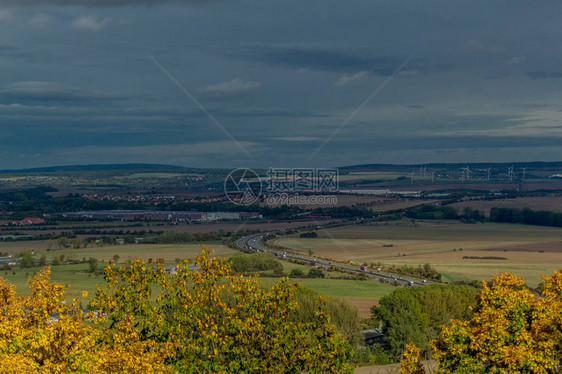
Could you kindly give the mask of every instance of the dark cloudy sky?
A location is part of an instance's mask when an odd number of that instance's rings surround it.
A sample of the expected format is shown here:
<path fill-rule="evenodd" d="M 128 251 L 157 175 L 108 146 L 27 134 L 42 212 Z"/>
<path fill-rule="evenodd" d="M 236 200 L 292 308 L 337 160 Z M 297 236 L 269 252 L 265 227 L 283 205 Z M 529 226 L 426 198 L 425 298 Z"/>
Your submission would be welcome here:
<path fill-rule="evenodd" d="M 243 0 L 185 1 L 85 0 L 0 0 L 0 169 L 72 164 L 140 162 L 205 167 L 336 166 L 366 163 L 493 162 L 562 160 L 562 1 L 510 1 Z M 406 60 L 406 64 L 392 79 L 388 80 Z M 199 108 L 188 94 L 201 104 Z"/>

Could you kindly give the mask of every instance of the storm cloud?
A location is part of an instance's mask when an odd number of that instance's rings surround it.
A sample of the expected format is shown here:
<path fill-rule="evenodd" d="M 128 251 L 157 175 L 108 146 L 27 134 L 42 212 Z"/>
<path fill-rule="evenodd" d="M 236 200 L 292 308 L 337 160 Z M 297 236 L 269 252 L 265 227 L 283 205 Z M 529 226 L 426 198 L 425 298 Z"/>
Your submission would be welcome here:
<path fill-rule="evenodd" d="M 562 51 L 558 47 L 562 34 L 559 18 L 562 3 L 542 0 L 531 3 L 521 0 L 455 2 L 439 1 L 402 2 L 349 0 L 342 1 L 176 0 L 144 1 L 122 0 L 0 0 L 0 138 L 1 169 L 122 160 L 203 167 L 336 166 L 349 164 L 497 161 L 559 160 L 562 153 Z M 254 157 L 248 158 L 230 138 L 244 145 Z M 169 74 L 158 67 L 150 56 L 165 66 Z M 313 158 L 309 157 L 328 139 L 326 144 Z"/>

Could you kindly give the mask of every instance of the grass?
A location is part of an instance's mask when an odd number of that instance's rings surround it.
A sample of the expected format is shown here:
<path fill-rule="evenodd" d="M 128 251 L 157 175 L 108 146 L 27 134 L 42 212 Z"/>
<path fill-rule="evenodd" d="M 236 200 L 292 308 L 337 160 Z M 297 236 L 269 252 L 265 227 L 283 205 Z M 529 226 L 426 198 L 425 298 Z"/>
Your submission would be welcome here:
<path fill-rule="evenodd" d="M 93 297 L 96 289 L 96 284 L 105 285 L 103 275 L 94 275 L 87 272 L 88 264 L 56 266 L 51 267 L 51 277 L 52 281 L 64 284 L 70 287 L 67 292 L 67 299 L 70 300 L 76 298 L 82 299 L 85 306 Z M 31 268 L 27 269 L 18 269 L 6 271 L 0 271 L 0 276 L 9 282 L 15 285 L 18 294 L 29 295 L 30 291 L 26 284 L 27 280 L 40 271 L 40 268 Z M 82 291 L 88 291 L 88 296 L 85 300 L 80 295 Z"/>
<path fill-rule="evenodd" d="M 16 253 L 26 250 L 35 249 L 37 255 L 46 254 L 48 263 L 56 256 L 64 254 L 66 258 L 75 259 L 94 257 L 100 261 L 99 268 L 103 268 L 115 254 L 119 255 L 119 263 L 124 263 L 128 260 L 137 257 L 146 261 L 150 258 L 164 258 L 166 264 L 175 264 L 175 258 L 186 259 L 192 259 L 201 252 L 201 246 L 197 244 L 158 244 L 119 245 L 87 248 L 47 251 L 36 245 L 38 241 L 31 242 L 6 242 L 1 244 L 9 245 L 9 249 Z M 68 292 L 68 299 L 78 297 L 82 291 L 88 291 L 89 295 L 85 300 L 85 304 L 90 301 L 96 289 L 96 283 L 104 284 L 103 276 L 88 273 L 88 263 L 80 264 L 56 266 L 51 267 L 52 272 L 51 277 L 52 281 L 71 286 Z M 39 268 L 30 268 L 28 269 L 18 269 L 6 271 L 0 271 L 0 276 L 16 286 L 19 294 L 30 294 L 26 284 L 27 280 L 40 270 Z M 215 256 L 225 258 L 240 252 L 233 249 L 212 242 L 206 243 L 206 249 L 213 250 Z M 7 247 L 3 247 L 0 252 L 5 251 Z"/>
<path fill-rule="evenodd" d="M 304 278 L 300 279 L 291 279 L 291 281 L 297 282 L 306 287 L 310 288 L 323 295 L 340 298 L 352 298 L 377 300 L 395 290 L 395 287 L 375 281 L 371 280 L 362 281 L 356 280 L 328 279 L 312 278 Z M 263 285 L 268 287 L 274 284 L 278 280 L 274 278 L 260 278 Z"/>
<path fill-rule="evenodd" d="M 86 258 L 93 257 L 101 261 L 107 262 L 117 254 L 122 262 L 132 259 L 136 257 L 147 261 L 150 257 L 154 260 L 158 258 L 164 258 L 164 262 L 168 264 L 175 263 L 175 258 L 186 259 L 193 258 L 201 252 L 201 246 L 197 243 L 165 244 L 139 244 L 117 245 L 92 246 L 87 248 L 73 249 L 59 249 L 47 251 L 47 247 L 56 248 L 56 244 L 45 241 L 19 241 L 15 242 L 0 242 L 0 252 L 6 252 L 10 254 L 15 254 L 27 251 L 34 250 L 37 256 L 45 254 L 49 262 L 56 256 L 63 254 L 66 258 L 79 260 L 84 257 Z M 225 246 L 218 242 L 205 242 L 206 249 L 213 251 L 216 256 L 221 257 L 227 257 L 240 252 Z"/>
<path fill-rule="evenodd" d="M 53 255 L 64 253 L 75 258 L 79 259 L 83 257 L 93 257 L 99 260 L 108 261 L 116 254 L 119 255 L 120 261 L 125 261 L 136 257 L 147 261 L 150 257 L 154 260 L 158 258 L 163 258 L 166 264 L 170 264 L 175 263 L 175 258 L 186 259 L 190 259 L 200 254 L 201 250 L 200 244 L 194 243 L 183 243 L 181 244 L 142 244 L 120 245 L 96 247 L 74 250 L 69 250 L 50 252 Z M 215 256 L 223 258 L 239 253 L 238 251 L 214 242 L 205 243 L 206 249 L 213 251 Z"/>
<path fill-rule="evenodd" d="M 116 254 L 120 255 L 119 263 L 123 263 L 131 257 L 136 257 L 144 259 L 163 257 L 168 264 L 175 263 L 175 258 L 192 258 L 200 253 L 201 247 L 195 244 L 178 244 L 162 245 L 140 244 L 136 245 L 110 246 L 81 249 L 76 250 L 72 249 L 40 252 L 38 253 L 47 253 L 49 262 L 53 256 L 63 254 L 67 257 L 78 259 L 85 257 L 95 257 L 104 262 L 99 264 L 100 270 Z M 376 300 L 392 291 L 394 287 L 371 280 L 364 281 L 333 279 L 305 279 L 291 279 L 324 295 L 342 298 L 352 298 L 372 300 Z M 51 280 L 69 286 L 67 295 L 68 299 L 79 298 L 85 306 L 93 297 L 97 284 L 104 285 L 103 275 L 88 274 L 88 263 L 71 265 L 51 266 Z M 18 294 L 28 295 L 30 292 L 26 284 L 27 280 L 39 272 L 41 268 L 29 268 L 0 271 L 0 276 L 16 286 Z M 225 258 L 240 252 L 218 244 L 207 243 L 207 249 L 213 249 L 216 256 Z M 292 269 L 302 269 L 306 274 L 311 267 L 282 261 L 285 273 L 289 274 Z M 268 287 L 274 284 L 279 278 L 262 277 L 261 281 L 263 285 Z M 327 272 L 326 275 L 334 277 L 342 275 L 337 272 Z M 82 291 L 88 291 L 88 298 L 82 299 L 80 295 Z M 22 242 L 13 243 L 22 246 Z"/>
<path fill-rule="evenodd" d="M 540 276 L 544 274 L 548 275 L 562 265 L 562 229 L 536 226 L 488 223 L 484 224 L 463 224 L 455 222 L 418 222 L 414 224 L 404 221 L 385 224 L 342 227 L 329 230 L 329 234 L 323 231 L 318 231 L 319 238 L 303 239 L 295 236 L 276 239 L 275 243 L 303 253 L 313 250 L 315 255 L 340 261 L 346 261 L 374 263 L 380 262 L 387 265 L 422 265 L 428 262 L 444 275 L 445 280 L 488 280 L 500 271 L 511 272 L 524 277 L 530 286 L 536 286 L 541 280 Z M 505 261 L 482 259 L 462 259 L 463 256 L 496 256 L 507 257 Z"/>

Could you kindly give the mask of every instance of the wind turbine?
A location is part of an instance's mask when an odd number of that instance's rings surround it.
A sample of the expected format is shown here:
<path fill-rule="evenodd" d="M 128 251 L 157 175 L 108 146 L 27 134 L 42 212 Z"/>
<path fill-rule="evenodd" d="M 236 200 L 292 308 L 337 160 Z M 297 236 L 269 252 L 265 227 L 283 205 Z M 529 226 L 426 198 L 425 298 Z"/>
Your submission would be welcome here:
<path fill-rule="evenodd" d="M 434 183 L 435 175 L 435 171 L 432 171 L 431 174 L 431 179 L 432 183 Z"/>
<path fill-rule="evenodd" d="M 470 174 L 471 172 L 468 165 L 467 164 L 466 168 L 463 169 L 463 173 L 464 175 L 465 173 L 467 181 L 469 178 L 470 180 Z"/>
<path fill-rule="evenodd" d="M 527 167 L 522 167 L 524 168 L 521 168 L 523 172 L 522 180 L 523 179 L 524 181 L 526 172 Z"/>
<path fill-rule="evenodd" d="M 487 180 L 490 180 L 490 176 L 491 168 L 488 168 L 487 171 Z"/>
<path fill-rule="evenodd" d="M 513 181 L 514 172 L 513 171 L 514 167 L 512 166 L 508 168 L 508 176 L 511 182 L 512 181 Z"/>
<path fill-rule="evenodd" d="M 414 177 L 416 170 L 413 170 L 411 174 L 411 183 L 413 186 Z"/>

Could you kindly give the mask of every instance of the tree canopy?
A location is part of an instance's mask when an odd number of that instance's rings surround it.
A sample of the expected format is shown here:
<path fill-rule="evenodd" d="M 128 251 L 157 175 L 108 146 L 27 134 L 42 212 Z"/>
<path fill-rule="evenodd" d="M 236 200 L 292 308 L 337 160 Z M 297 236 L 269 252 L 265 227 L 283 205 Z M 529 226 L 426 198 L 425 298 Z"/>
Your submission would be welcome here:
<path fill-rule="evenodd" d="M 494 277 L 491 286 L 483 282 L 482 291 L 478 293 L 475 304 L 472 308 L 473 316 L 465 320 L 454 320 L 450 326 L 444 328 L 442 338 L 433 342 L 434 356 L 439 361 L 440 373 L 545 373 L 561 372 L 562 363 L 562 271 L 556 271 L 549 277 L 543 276 L 542 294 L 538 297 L 525 287 L 524 280 L 509 273 L 504 273 Z"/>
<path fill-rule="evenodd" d="M 257 279 L 234 273 L 227 262 L 210 256 L 206 250 L 195 260 L 196 270 L 189 270 L 187 261 L 178 264 L 173 274 L 168 274 L 159 263 L 148 265 L 139 259 L 119 268 L 114 264 L 104 270 L 106 283 L 104 287 L 99 286 L 91 306 L 97 312 L 84 315 L 77 300 L 66 303 L 64 286 L 50 282 L 50 269 L 46 267 L 30 281 L 31 295 L 17 297 L 13 286 L 0 278 L 0 372 L 5 373 L 162 373 L 204 373 L 215 372 L 274 373 L 351 373 L 352 369 L 348 362 L 352 352 L 351 342 L 356 338 L 356 331 L 345 331 L 330 321 L 330 316 L 324 309 L 332 309 L 331 315 L 339 316 L 334 311 L 340 310 L 338 325 L 344 325 L 345 306 L 332 307 L 323 299 L 302 293 L 300 286 L 283 278 L 270 288 L 263 288 Z"/>

